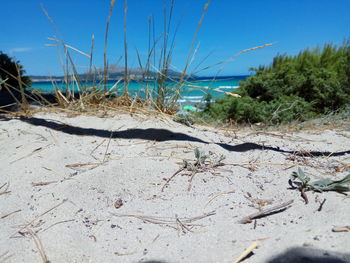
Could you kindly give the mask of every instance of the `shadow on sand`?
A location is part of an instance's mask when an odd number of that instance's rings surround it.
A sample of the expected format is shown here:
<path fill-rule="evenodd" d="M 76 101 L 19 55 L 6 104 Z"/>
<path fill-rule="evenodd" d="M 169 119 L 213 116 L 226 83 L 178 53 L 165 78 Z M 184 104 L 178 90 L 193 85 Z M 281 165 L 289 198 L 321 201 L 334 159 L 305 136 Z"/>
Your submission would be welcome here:
<path fill-rule="evenodd" d="M 350 254 L 337 253 L 329 251 L 318 249 L 303 247 L 293 247 L 267 261 L 267 263 L 307 263 L 305 262 L 312 263 L 350 263 Z"/>
<path fill-rule="evenodd" d="M 167 141 L 182 141 L 197 142 L 205 144 L 211 143 L 186 134 L 173 132 L 166 129 L 158 129 L 154 128 L 142 129 L 130 129 L 113 131 L 101 129 L 89 128 L 84 128 L 70 125 L 54 121 L 33 117 L 28 118 L 20 118 L 18 119 L 35 126 L 41 126 L 72 135 L 95 136 L 105 138 L 134 139 L 139 139 L 162 142 Z M 228 151 L 235 152 L 244 152 L 254 150 L 266 150 L 302 156 L 308 157 L 325 156 L 341 156 L 346 154 L 350 154 L 350 150 L 337 152 L 319 151 L 302 152 L 285 150 L 278 147 L 268 146 L 248 142 L 235 145 L 231 145 L 222 143 L 213 143 Z M 5 121 L 10 119 L 3 117 L 0 120 Z"/>

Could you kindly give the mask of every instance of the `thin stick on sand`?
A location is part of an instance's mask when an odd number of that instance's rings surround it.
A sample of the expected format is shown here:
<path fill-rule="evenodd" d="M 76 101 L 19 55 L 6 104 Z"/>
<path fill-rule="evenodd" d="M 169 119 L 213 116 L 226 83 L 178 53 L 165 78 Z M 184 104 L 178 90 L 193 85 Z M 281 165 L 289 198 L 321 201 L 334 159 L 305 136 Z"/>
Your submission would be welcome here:
<path fill-rule="evenodd" d="M 18 212 L 23 211 L 20 209 L 15 211 L 14 211 L 5 215 L 1 216 L 0 219 L 3 219 L 9 216 Z"/>
<path fill-rule="evenodd" d="M 165 187 L 169 184 L 170 181 L 179 173 L 185 169 L 183 166 L 182 168 L 181 168 L 174 173 L 170 178 L 168 178 L 166 182 L 163 186 L 161 190 L 161 192 L 163 192 Z"/>
<path fill-rule="evenodd" d="M 272 213 L 277 213 L 278 211 L 288 207 L 290 205 L 294 202 L 294 200 L 290 200 L 290 201 L 268 208 L 262 210 L 256 213 L 254 213 L 248 216 L 244 217 L 240 220 L 237 222 L 242 224 L 251 223 L 253 219 L 260 218 L 266 216 L 267 216 Z"/>
<path fill-rule="evenodd" d="M 0 190 L 4 187 L 5 187 L 4 190 L 0 191 L 0 194 L 1 195 L 6 194 L 11 192 L 12 191 L 8 191 L 9 187 L 9 183 L 4 183 L 0 188 Z"/>
<path fill-rule="evenodd" d="M 253 242 L 234 262 L 233 260 L 233 263 L 238 263 L 240 262 L 248 256 L 254 249 L 258 247 L 258 243 L 257 242 Z"/>
<path fill-rule="evenodd" d="M 113 134 L 113 132 L 111 132 L 110 136 L 106 149 L 103 159 L 102 163 L 105 163 L 106 159 L 106 157 L 109 147 Z"/>
<path fill-rule="evenodd" d="M 9 259 L 13 256 L 15 255 L 13 254 L 9 254 L 9 251 L 6 251 L 6 252 L 0 255 L 0 262 L 3 263 Z"/>
<path fill-rule="evenodd" d="M 55 209 L 57 208 L 66 202 L 69 199 L 65 199 L 60 203 L 58 204 L 41 214 L 29 222 L 27 223 L 22 227 L 11 235 L 10 238 L 13 238 L 16 234 L 25 229 L 38 219 Z"/>
<path fill-rule="evenodd" d="M 204 208 L 205 208 L 215 199 L 222 195 L 228 194 L 235 193 L 235 190 L 230 190 L 232 191 L 221 192 L 212 197 L 205 205 Z"/>
<path fill-rule="evenodd" d="M 47 257 L 43 247 L 42 243 L 39 238 L 36 234 L 32 229 L 28 228 L 28 233 L 31 235 L 38 250 L 43 263 L 48 263 L 50 262 Z"/>
<path fill-rule="evenodd" d="M 215 211 L 212 211 L 212 212 L 204 214 L 203 215 L 190 218 L 180 218 L 176 216 L 175 218 L 171 217 L 163 217 L 149 216 L 130 214 L 118 214 L 110 213 L 113 215 L 119 217 L 131 217 L 136 218 L 145 222 L 146 222 L 159 225 L 164 225 L 185 232 L 187 232 L 184 230 L 191 231 L 192 233 L 191 228 L 197 226 L 203 226 L 201 225 L 192 223 L 194 222 L 210 216 L 215 215 Z"/>

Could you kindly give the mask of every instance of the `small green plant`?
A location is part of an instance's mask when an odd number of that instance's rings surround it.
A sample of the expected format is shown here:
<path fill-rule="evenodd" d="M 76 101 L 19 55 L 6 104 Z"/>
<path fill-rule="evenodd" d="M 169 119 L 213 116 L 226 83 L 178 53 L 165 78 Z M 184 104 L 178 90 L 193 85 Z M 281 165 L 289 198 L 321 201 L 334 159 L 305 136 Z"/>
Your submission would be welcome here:
<path fill-rule="evenodd" d="M 195 148 L 194 153 L 195 153 L 195 157 L 197 161 L 196 160 L 196 164 L 200 166 L 204 166 L 205 164 L 205 162 L 208 157 L 209 156 L 204 153 L 204 152 L 199 150 L 199 148 Z"/>
<path fill-rule="evenodd" d="M 173 121 L 183 124 L 190 127 L 195 123 L 195 120 L 188 114 L 177 114 L 173 117 Z"/>
<path fill-rule="evenodd" d="M 301 168 L 298 168 L 298 171 L 294 171 L 292 174 L 290 181 L 291 186 L 295 187 L 295 185 L 298 189 L 306 191 L 309 190 L 318 191 L 316 192 L 330 191 L 345 192 L 350 191 L 350 174 L 339 180 L 332 180 L 328 178 L 323 179 L 312 182 L 310 182 L 311 178 L 304 173 Z"/>
<path fill-rule="evenodd" d="M 196 161 L 192 162 L 186 161 L 188 160 L 183 160 L 182 167 L 175 172 L 170 178 L 166 180 L 166 182 L 163 186 L 161 191 L 164 191 L 165 187 L 167 187 L 170 181 L 178 174 L 182 172 L 186 171 L 190 172 L 190 176 L 188 190 L 189 192 L 191 188 L 194 176 L 198 173 L 204 172 L 224 165 L 222 162 L 225 158 L 225 156 L 224 155 L 220 155 L 216 160 L 210 160 L 206 164 L 206 162 L 209 158 L 209 156 L 205 152 L 200 150 L 199 148 L 195 148 L 194 152 L 196 160 Z"/>

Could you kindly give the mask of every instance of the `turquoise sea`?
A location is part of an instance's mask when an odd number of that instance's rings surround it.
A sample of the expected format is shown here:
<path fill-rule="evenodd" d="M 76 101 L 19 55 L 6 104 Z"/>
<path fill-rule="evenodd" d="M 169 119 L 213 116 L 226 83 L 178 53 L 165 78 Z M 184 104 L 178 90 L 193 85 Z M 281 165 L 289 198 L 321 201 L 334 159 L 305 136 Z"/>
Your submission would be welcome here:
<path fill-rule="evenodd" d="M 185 86 L 181 89 L 180 98 L 177 102 L 181 105 L 190 105 L 199 104 L 204 101 L 206 94 L 211 94 L 213 99 L 226 96 L 225 94 L 219 91 L 232 92 L 239 87 L 239 82 L 245 80 L 247 76 L 231 76 L 227 77 L 216 77 L 215 79 L 212 77 L 206 77 L 191 79 L 185 82 Z M 151 90 L 156 90 L 156 86 L 155 82 L 149 81 L 146 82 L 132 81 L 129 84 L 129 93 L 132 95 L 138 95 L 144 99 L 145 94 L 152 94 Z M 34 82 L 30 88 L 34 90 L 38 90 L 43 93 L 52 93 L 56 87 L 64 92 L 66 88 L 66 83 L 58 83 L 52 84 L 52 82 Z M 107 89 L 113 91 L 122 92 L 124 88 L 122 81 L 116 85 L 116 81 L 108 81 Z M 168 88 L 172 88 L 176 86 L 175 82 L 167 81 Z M 70 85 L 76 92 L 79 89 L 74 85 Z M 103 89 L 103 83 L 96 86 Z M 211 90 L 213 89 L 216 89 L 220 91 Z M 92 85 L 88 83 L 88 87 Z"/>

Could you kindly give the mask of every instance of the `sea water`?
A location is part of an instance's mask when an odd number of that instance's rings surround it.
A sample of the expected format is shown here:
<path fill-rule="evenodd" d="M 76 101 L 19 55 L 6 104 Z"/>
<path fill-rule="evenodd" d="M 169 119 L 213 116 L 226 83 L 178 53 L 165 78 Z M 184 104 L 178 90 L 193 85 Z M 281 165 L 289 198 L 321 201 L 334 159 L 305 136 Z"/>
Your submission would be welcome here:
<path fill-rule="evenodd" d="M 204 101 L 208 93 L 214 99 L 226 96 L 224 92 L 234 92 L 239 86 L 239 82 L 245 80 L 247 76 L 232 76 L 228 77 L 207 77 L 190 79 L 185 82 L 180 91 L 180 96 L 177 103 L 182 106 L 187 105 L 198 105 L 204 102 Z M 128 91 L 131 96 L 139 96 L 143 98 L 147 96 L 151 96 L 155 97 L 155 93 L 157 89 L 157 84 L 152 81 L 130 81 L 128 87 Z M 61 83 L 43 82 L 34 82 L 30 89 L 39 91 L 43 93 L 53 93 L 55 89 L 66 90 L 66 84 L 62 82 Z M 107 81 L 107 90 L 121 94 L 124 90 L 124 83 L 116 81 Z M 167 81 L 167 87 L 176 91 L 177 85 L 176 81 Z M 79 89 L 76 84 L 72 83 L 68 87 L 77 92 Z M 103 83 L 99 83 L 95 86 L 99 89 L 103 90 Z M 92 83 L 83 84 L 85 87 L 91 87 Z"/>

